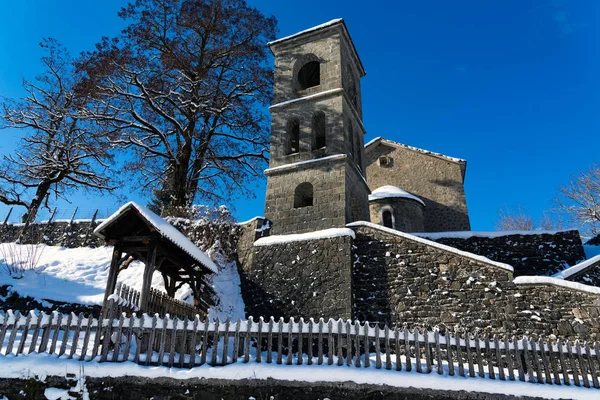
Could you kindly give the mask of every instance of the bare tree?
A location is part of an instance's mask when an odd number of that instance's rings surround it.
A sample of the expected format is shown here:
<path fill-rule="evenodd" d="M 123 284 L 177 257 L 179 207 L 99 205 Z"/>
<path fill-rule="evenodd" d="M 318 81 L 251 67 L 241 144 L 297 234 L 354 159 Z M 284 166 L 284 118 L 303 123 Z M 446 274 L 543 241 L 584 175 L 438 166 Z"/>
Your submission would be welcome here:
<path fill-rule="evenodd" d="M 49 207 L 50 196 L 62 197 L 71 190 L 82 188 L 101 191 L 113 190 L 106 175 L 107 163 L 110 158 L 108 141 L 93 122 L 82 117 L 82 111 L 86 105 L 86 96 L 76 90 L 79 81 L 70 57 L 64 48 L 55 39 L 45 39 L 40 45 L 47 53 L 41 60 L 45 71 L 33 81 L 23 80 L 23 87 L 27 93 L 25 97 L 16 101 L 6 101 L 1 105 L 0 118 L 0 128 L 11 128 L 22 129 L 26 131 L 14 154 L 5 154 L 0 170 L 0 202 L 10 205 L 24 206 L 27 210 L 22 222 L 33 221 L 42 206 Z"/>
<path fill-rule="evenodd" d="M 178 207 L 191 205 L 196 197 L 213 200 L 248 192 L 247 182 L 258 175 L 267 158 L 269 139 L 268 120 L 263 108 L 271 100 L 272 84 L 272 71 L 269 66 L 266 42 L 275 38 L 276 19 L 268 18 L 242 0 L 137 0 L 120 10 L 119 16 L 130 23 L 119 38 L 102 40 L 94 51 L 82 58 L 79 66 L 90 74 L 89 87 L 93 90 L 100 107 L 91 115 L 109 131 L 119 135 L 114 143 L 131 151 L 129 168 L 142 174 L 141 186 L 146 189 L 155 188 L 155 206 Z"/>
<path fill-rule="evenodd" d="M 568 185 L 560 187 L 560 193 L 557 202 L 559 206 L 567 215 L 574 224 L 582 228 L 587 233 L 594 235 L 600 233 L 600 166 L 595 164 L 586 170 L 578 173 L 576 176 L 572 177 Z"/>
<path fill-rule="evenodd" d="M 516 209 L 512 209 L 506 208 L 499 210 L 499 217 L 496 223 L 496 229 L 500 231 L 519 230 L 534 230 L 534 222 L 532 216 L 522 210 L 519 205 Z"/>

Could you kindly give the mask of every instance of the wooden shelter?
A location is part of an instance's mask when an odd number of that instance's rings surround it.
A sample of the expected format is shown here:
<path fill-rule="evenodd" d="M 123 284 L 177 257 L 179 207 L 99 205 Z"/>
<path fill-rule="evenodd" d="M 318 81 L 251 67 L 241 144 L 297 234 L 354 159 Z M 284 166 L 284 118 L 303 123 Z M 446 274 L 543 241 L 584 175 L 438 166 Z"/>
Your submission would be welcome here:
<path fill-rule="evenodd" d="M 212 303 L 213 291 L 206 278 L 217 271 L 217 267 L 211 259 L 178 230 L 163 219 L 146 208 L 134 202 L 129 202 L 123 206 L 94 230 L 94 234 L 105 240 L 107 244 L 114 246 L 114 248 L 104 300 L 104 305 L 115 290 L 119 271 L 126 268 L 134 260 L 141 260 L 145 265 L 138 308 L 140 312 L 148 312 L 152 277 L 155 270 L 159 271 L 162 275 L 168 295 L 173 298 L 177 289 L 186 283 L 191 287 L 197 311 L 206 313 Z"/>

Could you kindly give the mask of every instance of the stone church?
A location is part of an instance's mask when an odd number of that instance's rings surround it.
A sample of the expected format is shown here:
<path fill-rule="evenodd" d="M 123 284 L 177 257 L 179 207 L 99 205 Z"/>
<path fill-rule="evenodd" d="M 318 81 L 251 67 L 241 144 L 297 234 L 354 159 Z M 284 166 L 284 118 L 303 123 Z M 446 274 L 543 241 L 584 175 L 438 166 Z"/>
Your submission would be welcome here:
<path fill-rule="evenodd" d="M 268 44 L 275 58 L 271 148 L 264 215 L 242 224 L 238 250 L 243 295 L 249 316 L 351 318 L 391 324 L 405 323 L 435 325 L 513 334 L 557 334 L 570 337 L 600 338 L 600 288 L 583 285 L 600 263 L 578 264 L 585 256 L 578 231 L 497 233 L 491 235 L 471 232 L 464 188 L 466 161 L 376 137 L 365 145 L 360 78 L 366 73 L 343 19 L 337 19 Z M 560 279 L 549 276 L 562 274 Z"/>
<path fill-rule="evenodd" d="M 343 226 L 354 221 L 370 221 L 407 232 L 427 232 L 469 230 L 470 226 L 463 185 L 466 171 L 466 161 L 423 150 L 378 138 L 364 145 L 365 128 L 362 121 L 362 104 L 360 78 L 366 74 L 343 19 L 334 21 L 268 44 L 275 56 L 274 103 L 269 109 L 272 115 L 272 134 L 270 166 L 265 172 L 268 178 L 265 212 L 265 217 L 272 222 L 272 234 L 298 233 Z"/>

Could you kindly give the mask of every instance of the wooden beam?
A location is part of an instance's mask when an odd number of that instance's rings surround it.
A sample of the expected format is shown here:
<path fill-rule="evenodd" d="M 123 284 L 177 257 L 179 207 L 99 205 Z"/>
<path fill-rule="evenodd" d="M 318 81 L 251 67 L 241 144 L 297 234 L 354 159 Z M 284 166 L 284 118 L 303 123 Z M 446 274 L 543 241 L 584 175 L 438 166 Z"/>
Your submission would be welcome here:
<path fill-rule="evenodd" d="M 122 254 L 122 250 L 120 244 L 116 244 L 114 248 L 111 263 L 109 269 L 109 274 L 107 282 L 107 286 L 105 292 L 104 300 L 103 304 L 105 305 L 109 296 L 114 292 L 116 284 L 118 274 L 119 270 L 119 263 L 121 259 Z"/>
<path fill-rule="evenodd" d="M 151 242 L 148 246 L 148 261 L 145 266 L 142 285 L 140 301 L 140 312 L 147 312 L 148 302 L 150 292 L 152 277 L 154 271 L 157 251 L 157 242 Z"/>

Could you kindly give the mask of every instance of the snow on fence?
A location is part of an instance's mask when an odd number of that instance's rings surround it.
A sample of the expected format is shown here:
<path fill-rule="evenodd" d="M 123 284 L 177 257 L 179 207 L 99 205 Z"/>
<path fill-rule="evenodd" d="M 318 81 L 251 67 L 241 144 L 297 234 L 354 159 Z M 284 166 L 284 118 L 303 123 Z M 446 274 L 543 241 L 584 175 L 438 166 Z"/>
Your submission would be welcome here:
<path fill-rule="evenodd" d="M 168 315 L 183 318 L 188 318 L 193 319 L 196 314 L 200 311 L 192 305 L 173 298 L 169 296 L 165 293 L 150 287 L 147 310 L 148 314 L 152 315 L 157 314 L 162 317 Z M 115 293 L 109 296 L 106 303 L 103 306 L 103 316 L 111 317 L 115 315 L 119 315 L 124 312 L 129 313 L 139 312 L 139 303 L 141 295 L 139 291 L 119 282 L 116 287 Z"/>
<path fill-rule="evenodd" d="M 500 339 L 496 336 L 444 335 L 437 330 L 425 331 L 418 328 L 411 330 L 406 326 L 393 329 L 361 322 L 303 319 L 297 322 L 292 317 L 288 323 L 281 319 L 236 321 L 202 320 L 197 316 L 193 319 L 123 314 L 118 318 L 97 319 L 74 314 L 64 315 L 57 312 L 50 314 L 30 312 L 24 315 L 11 311 L 0 315 L 0 355 L 22 356 L 33 352 L 53 354 L 82 361 L 115 362 L 130 361 L 143 365 L 160 365 L 183 368 L 207 364 L 215 366 L 236 363 L 263 362 L 289 365 L 296 364 L 346 366 L 403 371 L 411 371 L 504 380 L 516 380 L 559 385 L 571 385 L 599 388 L 600 352 L 598 344 L 513 337 Z"/>

